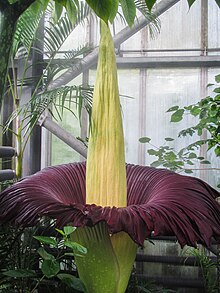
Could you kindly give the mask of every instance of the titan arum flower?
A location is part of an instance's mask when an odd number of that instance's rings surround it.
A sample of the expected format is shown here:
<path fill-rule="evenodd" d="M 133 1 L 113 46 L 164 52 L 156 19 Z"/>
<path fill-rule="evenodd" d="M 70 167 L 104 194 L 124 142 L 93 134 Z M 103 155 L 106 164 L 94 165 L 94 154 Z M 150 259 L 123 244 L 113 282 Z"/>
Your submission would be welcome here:
<path fill-rule="evenodd" d="M 101 21 L 101 38 L 96 82 L 94 92 L 91 131 L 89 142 L 87 163 L 73 163 L 47 168 L 18 182 L 3 192 L 0 197 L 0 222 L 26 226 L 34 226 L 43 215 L 55 219 L 58 227 L 68 224 L 79 227 L 72 235 L 73 239 L 87 248 L 88 252 L 85 258 L 76 258 L 79 275 L 89 293 L 125 293 L 138 245 L 143 245 L 145 239 L 150 236 L 152 231 L 157 235 L 175 235 L 182 247 L 187 244 L 195 247 L 199 240 L 206 246 L 210 245 L 211 237 L 219 238 L 220 234 L 220 207 L 216 199 L 220 194 L 204 182 L 196 178 L 179 175 L 164 169 L 157 169 L 143 166 L 125 165 L 123 131 L 118 90 L 117 73 L 113 42 L 108 26 Z"/>

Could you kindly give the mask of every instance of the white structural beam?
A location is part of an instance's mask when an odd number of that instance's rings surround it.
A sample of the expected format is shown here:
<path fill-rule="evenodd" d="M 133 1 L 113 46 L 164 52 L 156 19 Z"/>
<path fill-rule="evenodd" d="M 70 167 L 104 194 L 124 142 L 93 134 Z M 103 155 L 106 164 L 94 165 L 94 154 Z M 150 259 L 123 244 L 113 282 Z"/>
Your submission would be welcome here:
<path fill-rule="evenodd" d="M 57 88 L 66 84 L 83 72 L 87 70 L 96 64 L 98 57 L 98 48 L 95 48 L 94 50 L 79 62 L 77 64 L 73 64 L 72 68 L 68 70 L 56 79 L 49 84 L 49 89 Z M 134 24 L 131 28 L 128 26 L 114 36 L 114 41 L 115 47 L 117 47 L 136 33 L 151 22 L 153 20 L 142 16 L 136 20 Z M 152 11 L 156 18 L 166 11 L 181 0 L 161 0 L 155 7 Z"/>
<path fill-rule="evenodd" d="M 39 125 L 44 127 L 45 128 L 60 139 L 76 151 L 85 158 L 87 157 L 87 147 L 80 141 L 71 134 L 61 127 L 58 124 L 51 120 L 51 118 L 47 117 L 42 115 L 39 120 Z"/>

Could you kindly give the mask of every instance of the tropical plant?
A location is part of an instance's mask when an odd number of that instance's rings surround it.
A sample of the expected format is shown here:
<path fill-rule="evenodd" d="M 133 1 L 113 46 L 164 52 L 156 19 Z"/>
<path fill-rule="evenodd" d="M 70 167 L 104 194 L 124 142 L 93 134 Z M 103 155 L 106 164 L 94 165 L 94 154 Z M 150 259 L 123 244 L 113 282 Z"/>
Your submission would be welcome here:
<path fill-rule="evenodd" d="M 197 122 L 192 126 L 186 129 L 181 130 L 178 135 L 178 138 L 189 136 L 196 136 L 196 140 L 178 151 L 168 144 L 174 142 L 174 138 L 169 137 L 165 138 L 165 142 L 164 145 L 158 147 L 154 145 L 149 137 L 143 137 L 138 140 L 142 143 L 147 143 L 154 148 L 150 148 L 146 151 L 149 155 L 157 157 L 157 160 L 151 163 L 151 166 L 156 167 L 162 166 L 178 173 L 183 172 L 188 174 L 192 174 L 194 169 L 195 170 L 199 169 L 195 166 L 198 162 L 204 166 L 212 164 L 205 157 L 198 155 L 198 151 L 203 145 L 207 145 L 208 151 L 213 150 L 216 157 L 220 157 L 220 132 L 219 134 L 220 126 L 220 90 L 219 86 L 220 80 L 220 75 L 216 75 L 215 80 L 217 84 L 209 84 L 208 87 L 214 86 L 213 92 L 214 96 L 210 95 L 193 104 L 181 108 L 178 106 L 173 106 L 166 111 L 172 113 L 170 121 L 176 123 L 181 121 L 185 115 L 190 115 L 197 118 Z M 215 171 L 219 169 L 214 166 L 206 167 L 206 170 L 211 170 Z M 207 139 L 197 139 L 204 133 L 206 133 Z M 204 167 L 199 168 L 204 169 Z"/>
<path fill-rule="evenodd" d="M 13 59 L 11 63 L 13 75 L 11 79 L 9 76 L 9 91 L 13 97 L 15 109 L 4 126 L 3 131 L 12 131 L 17 140 L 17 157 L 16 172 L 17 178 L 21 178 L 22 174 L 22 162 L 24 151 L 33 129 L 37 122 L 40 116 L 46 109 L 54 116 L 52 110 L 57 113 L 59 118 L 62 118 L 63 109 L 66 107 L 71 111 L 73 104 L 78 104 L 77 110 L 80 116 L 83 100 L 86 100 L 84 104 L 89 112 L 92 89 L 88 86 L 67 86 L 52 90 L 48 90 L 48 85 L 52 78 L 62 70 L 69 67 L 71 62 L 77 59 L 80 55 L 84 54 L 91 49 L 86 46 L 70 52 L 61 66 L 54 65 L 52 63 L 58 51 L 67 38 L 77 25 L 81 24 L 88 16 L 91 10 L 82 2 L 80 2 L 80 10 L 75 19 L 74 23 L 70 20 L 66 14 L 60 18 L 57 22 L 50 21 L 50 26 L 46 28 L 46 33 L 44 37 L 44 42 L 48 57 L 48 64 L 40 76 L 26 77 L 26 72 L 39 65 L 34 63 L 30 65 L 29 59 L 34 50 L 39 54 L 43 54 L 39 48 L 32 47 L 36 37 L 36 32 L 43 14 L 40 10 L 37 14 L 32 8 L 22 15 L 18 23 L 13 46 L 13 57 L 17 54 L 18 49 L 22 47 L 25 51 L 23 59 L 24 67 L 20 79 L 17 78 L 15 69 Z M 32 89 L 32 93 L 28 103 L 20 105 L 21 98 L 24 86 L 30 86 Z M 17 125 L 16 129 L 10 129 L 10 125 Z M 49 5 L 48 14 L 52 8 Z M 16 124 L 12 124 L 13 120 L 16 120 Z"/>
<path fill-rule="evenodd" d="M 12 77 L 8 77 L 10 86 L 8 90 L 13 97 L 15 111 L 13 112 L 4 126 L 3 131 L 11 131 L 16 138 L 17 145 L 16 172 L 17 178 L 22 178 L 22 165 L 23 155 L 33 129 L 42 113 L 47 109 L 54 118 L 54 113 L 61 119 L 65 107 L 75 115 L 72 105 L 77 104 L 77 108 L 79 119 L 83 105 L 90 113 L 91 103 L 92 88 L 88 86 L 66 86 L 54 89 L 48 89 L 48 86 L 55 76 L 62 70 L 70 68 L 74 62 L 76 62 L 78 57 L 88 53 L 90 49 L 86 46 L 70 52 L 66 53 L 62 64 L 53 62 L 60 48 L 67 38 L 77 25 L 82 24 L 91 12 L 91 8 L 82 1 L 77 3 L 78 10 L 71 14 L 71 8 L 66 4 L 67 14 L 61 17 L 62 7 L 58 2 L 55 2 L 55 10 L 54 19 L 49 20 L 49 25 L 45 27 L 45 37 L 41 36 L 39 40 L 36 36 L 39 24 L 44 15 L 44 11 L 32 5 L 19 19 L 14 36 L 11 61 L 12 71 Z M 30 66 L 30 57 L 33 53 L 42 55 L 46 53 L 48 60 L 41 76 L 26 77 L 26 73 L 36 66 L 43 65 L 32 63 Z M 24 65 L 23 72 L 18 80 L 13 59 L 21 47 L 24 55 L 22 61 Z M 32 93 L 29 101 L 25 106 L 21 101 L 23 90 L 27 86 L 32 87 Z M 134 2 L 138 10 L 147 17 L 153 18 L 141 0 Z M 40 49 L 33 46 L 36 39 L 47 50 L 42 53 Z M 53 5 L 48 5 L 45 13 L 52 13 Z M 16 125 L 15 129 L 10 128 L 11 125 Z M 17 122 L 12 124 L 13 119 Z M 155 28 L 157 26 L 155 21 Z"/>
<path fill-rule="evenodd" d="M 48 4 L 49 0 L 2 0 L 0 4 L 0 49 L 1 47 L 0 56 L 1 56 L 0 63 L 1 64 L 0 71 L 0 109 L 1 109 L 5 88 L 6 79 L 8 70 L 8 66 L 10 57 L 10 53 L 13 41 L 13 37 L 17 22 L 22 13 L 26 11 L 30 6 L 36 11 L 45 10 Z M 109 21 L 113 22 L 118 10 L 119 3 L 120 3 L 125 18 L 130 27 L 133 23 L 136 15 L 136 7 L 137 3 L 147 4 L 145 5 L 150 11 L 156 2 L 156 0 L 142 0 L 138 1 L 134 0 L 86 0 L 89 6 L 94 10 L 95 14 L 105 21 L 106 23 Z M 60 18 L 64 6 L 71 20 L 74 21 L 76 17 L 78 9 L 80 9 L 78 0 L 54 0 L 55 4 L 55 11 L 56 19 Z M 190 7 L 196 0 L 187 0 Z M 220 6 L 219 0 L 215 0 L 218 6 Z"/>
<path fill-rule="evenodd" d="M 73 268 L 74 264 L 73 258 L 76 254 L 83 258 L 87 251 L 88 250 L 77 243 L 70 240 L 69 236 L 75 229 L 69 226 L 65 227 L 61 230 L 57 229 L 58 237 L 40 236 L 33 236 L 41 228 L 37 226 L 34 228 L 23 228 L 16 230 L 11 227 L 7 227 L 7 230 L 11 232 L 7 234 L 5 230 L 1 228 L 0 239 L 1 246 L 0 247 L 1 256 L 4 257 L 4 262 L 1 263 L 0 270 L 0 291 L 8 290 L 15 290 L 12 292 L 28 292 L 33 293 L 39 287 L 46 284 L 51 278 L 58 280 L 64 284 L 70 289 L 74 289 L 78 291 L 84 292 L 85 289 L 81 281 L 74 275 L 64 272 L 63 271 L 67 266 L 70 271 L 74 272 Z M 37 252 L 40 258 L 40 267 L 38 257 L 33 253 Z M 38 240 L 41 243 L 40 248 L 37 242 Z M 44 224 L 44 229 L 49 231 L 46 226 Z M 54 226 L 50 223 L 50 230 Z"/>
<path fill-rule="evenodd" d="M 32 278 L 37 277 L 33 270 L 36 260 L 33 256 L 32 251 L 34 247 L 33 242 L 33 236 L 36 231 L 36 227 L 32 228 L 16 228 L 5 225 L 0 227 L 0 251 L 1 255 L 0 270 L 0 292 L 26 292 L 26 290 L 32 286 Z M 16 267 L 17 273 L 13 271 Z"/>
<path fill-rule="evenodd" d="M 199 266 L 200 267 L 204 282 L 205 292 L 210 293 L 216 293 L 218 290 L 217 278 L 216 274 L 217 270 L 217 263 L 214 263 L 209 256 L 206 251 L 202 247 L 198 248 L 187 248 L 185 252 L 189 255 L 191 255 L 195 257 L 196 261 Z"/>
<path fill-rule="evenodd" d="M 76 163 L 50 167 L 22 180 L 3 192 L 0 197 L 0 222 L 19 224 L 30 226 L 35 225 L 40 218 L 45 215 L 55 219 L 58 228 L 68 224 L 78 227 L 71 236 L 72 240 L 87 248 L 88 252 L 84 258 L 75 257 L 80 278 L 89 293 L 124 293 L 130 276 L 138 245 L 143 245 L 145 239 L 154 231 L 155 235 L 176 235 L 181 246 L 188 245 L 195 246 L 197 241 L 201 241 L 204 245 L 209 246 L 211 237 L 220 237 L 220 207 L 215 198 L 219 196 L 218 192 L 199 179 L 180 175 L 167 170 L 162 170 L 149 167 L 130 165 L 125 166 L 123 133 L 117 81 L 117 73 L 113 41 L 108 26 L 101 21 L 101 38 L 96 82 L 94 90 L 87 163 Z"/>

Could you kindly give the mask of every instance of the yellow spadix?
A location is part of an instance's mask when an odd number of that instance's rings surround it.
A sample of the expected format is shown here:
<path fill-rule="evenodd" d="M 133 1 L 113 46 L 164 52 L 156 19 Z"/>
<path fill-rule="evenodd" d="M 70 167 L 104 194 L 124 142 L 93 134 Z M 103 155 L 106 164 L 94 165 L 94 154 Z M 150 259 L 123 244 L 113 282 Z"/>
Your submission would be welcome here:
<path fill-rule="evenodd" d="M 86 203 L 113 207 L 127 207 L 127 201 L 126 170 L 125 164 L 123 131 L 120 104 L 118 86 L 116 62 L 113 40 L 108 25 L 101 20 L 101 36 L 98 65 L 93 100 L 91 123 L 91 130 L 89 140 L 88 155 L 86 167 Z M 76 257 L 77 266 L 80 278 L 84 283 L 88 293 L 124 293 L 126 289 L 136 253 L 137 246 L 126 232 L 121 232 L 111 235 L 105 222 L 99 222 L 95 226 L 78 228 L 73 234 L 73 240 L 86 247 L 88 252 L 84 258 Z"/>
<path fill-rule="evenodd" d="M 105 23 L 101 21 L 101 39 L 100 44 L 98 66 L 94 91 L 91 122 L 91 133 L 89 139 L 86 178 L 86 203 L 91 204 L 92 203 L 103 206 L 110 206 L 123 207 L 127 206 L 127 195 L 126 178 L 123 131 L 121 113 L 118 88 L 117 71 L 115 56 L 114 45 L 109 28 Z"/>

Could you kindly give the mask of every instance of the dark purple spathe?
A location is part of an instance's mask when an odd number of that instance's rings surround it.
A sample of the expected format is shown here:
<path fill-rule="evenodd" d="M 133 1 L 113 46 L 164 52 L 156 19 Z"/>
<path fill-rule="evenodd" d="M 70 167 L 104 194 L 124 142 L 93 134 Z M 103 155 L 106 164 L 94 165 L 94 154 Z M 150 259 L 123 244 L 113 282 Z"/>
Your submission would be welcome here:
<path fill-rule="evenodd" d="M 220 196 L 218 192 L 202 181 L 196 178 L 177 174 L 167 170 L 133 165 L 127 165 L 127 192 L 128 206 L 124 208 L 104 207 L 86 204 L 85 178 L 86 168 L 85 163 L 74 163 L 50 167 L 20 181 L 0 194 L 0 223 L 22 224 L 24 226 L 31 226 L 36 224 L 40 217 L 47 216 L 57 219 L 57 225 L 62 226 L 71 223 L 75 226 L 93 225 L 101 221 L 106 221 L 111 233 L 126 231 L 136 243 L 142 245 L 144 240 L 154 231 L 156 235 L 175 235 L 182 247 L 186 244 L 194 246 L 198 240 L 208 246 L 212 237 L 220 237 L 220 206 L 215 199 Z"/>

